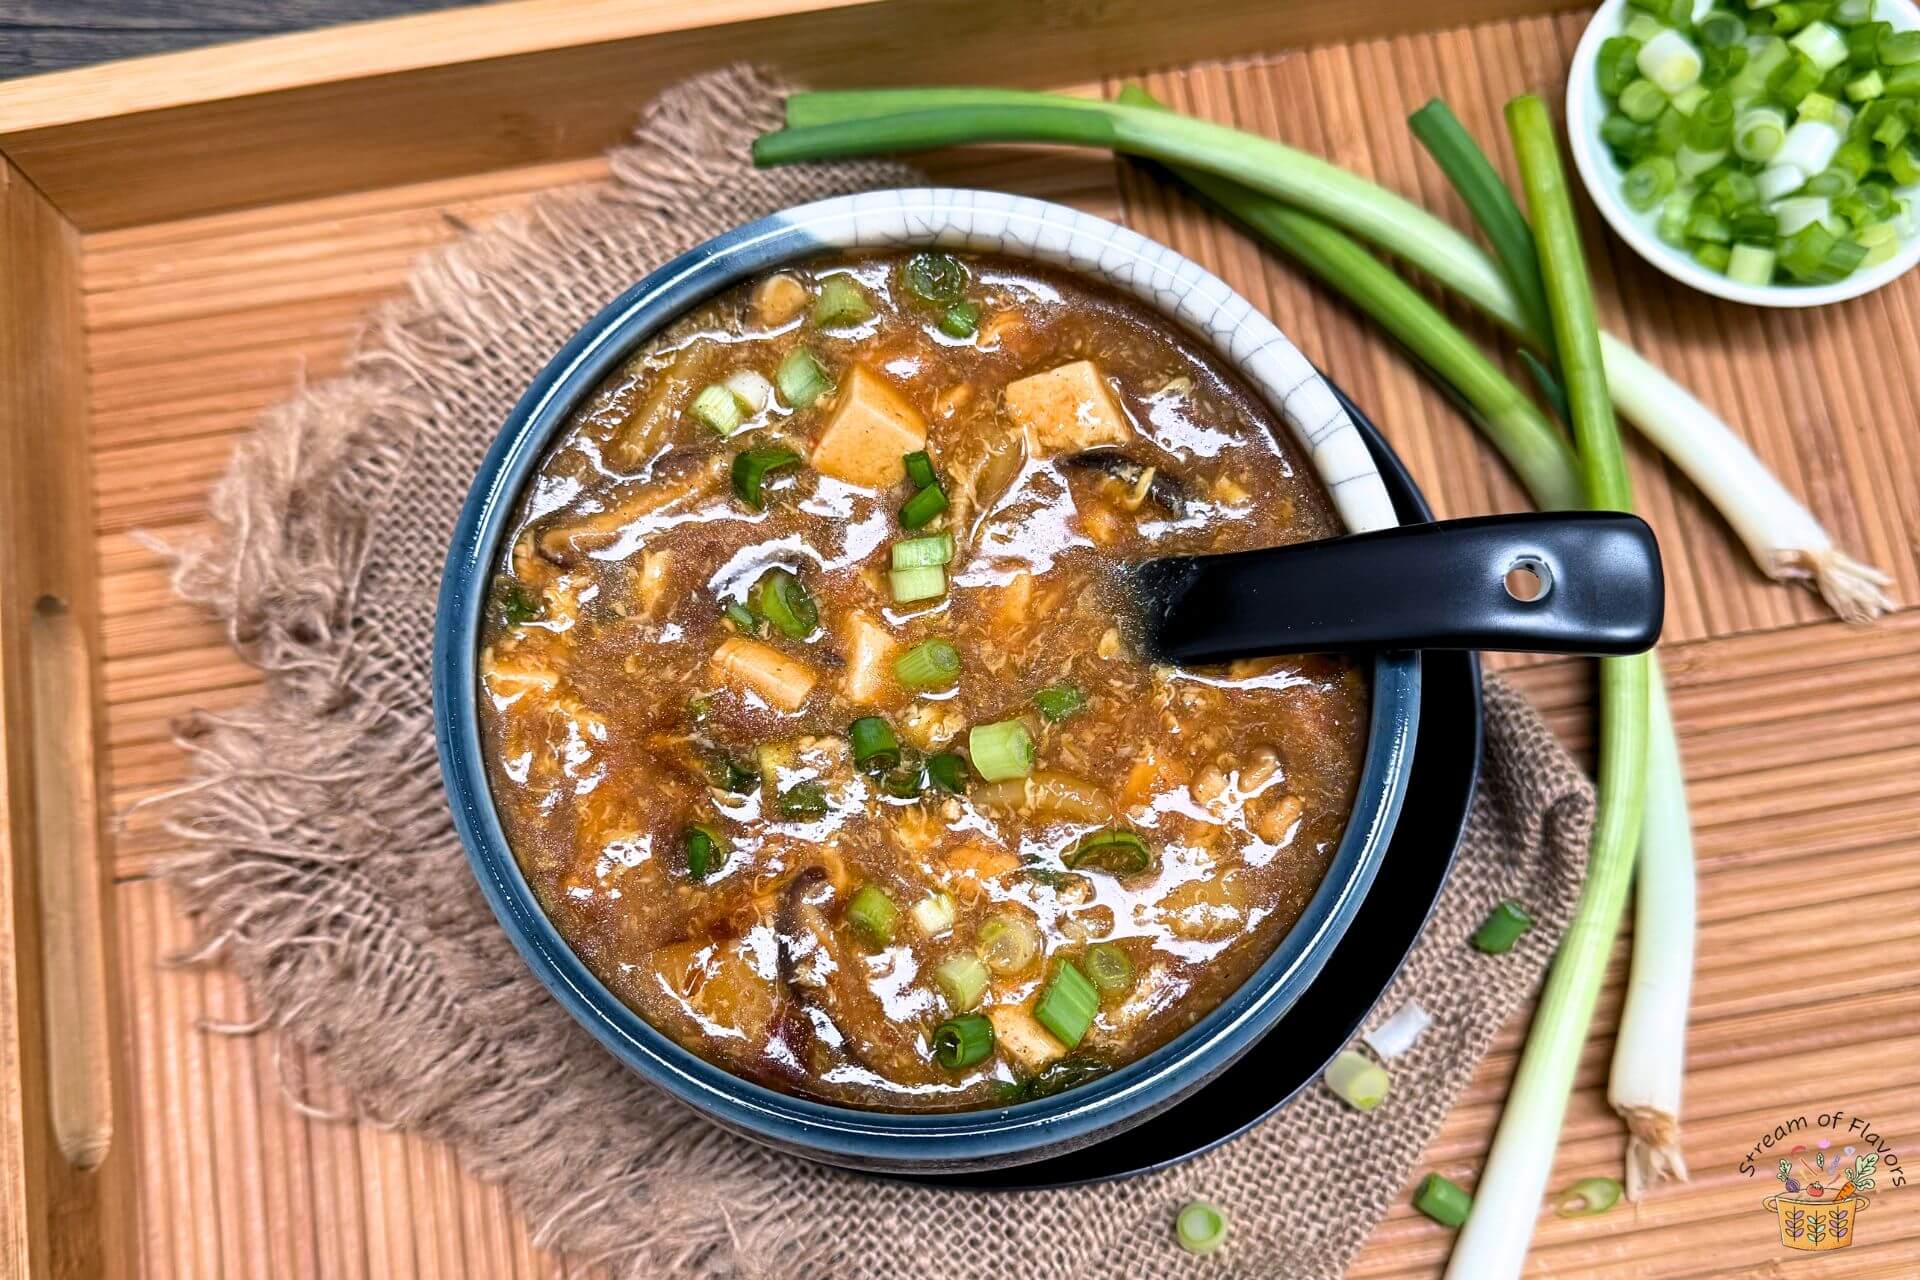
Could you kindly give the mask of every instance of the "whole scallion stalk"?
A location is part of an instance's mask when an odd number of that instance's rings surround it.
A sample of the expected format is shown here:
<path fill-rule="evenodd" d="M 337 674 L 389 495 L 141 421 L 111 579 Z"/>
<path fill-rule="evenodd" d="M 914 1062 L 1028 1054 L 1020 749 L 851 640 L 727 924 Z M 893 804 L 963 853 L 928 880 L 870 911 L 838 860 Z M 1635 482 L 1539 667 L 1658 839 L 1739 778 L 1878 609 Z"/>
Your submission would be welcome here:
<path fill-rule="evenodd" d="M 1206 171 L 1307 210 L 1406 259 L 1530 343 L 1544 348 L 1550 336 L 1536 328 L 1499 268 L 1471 240 L 1410 201 L 1298 149 L 1235 129 L 1143 107 L 1036 92 L 968 88 L 798 93 L 787 100 L 788 129 L 763 136 L 753 144 L 757 163 L 776 164 L 986 141 L 1048 142 L 1101 147 Z M 1601 334 L 1611 391 L 1619 407 L 1722 511 L 1765 572 L 1778 580 L 1809 580 L 1837 613 L 1853 621 L 1867 621 L 1890 608 L 1886 575 L 1843 554 L 1811 513 L 1798 503 L 1729 427 L 1627 344 Z"/>
<path fill-rule="evenodd" d="M 1646 655 L 1601 660 L 1598 800 L 1587 873 L 1575 914 L 1549 973 L 1477 1192 L 1474 1209 L 1460 1233 L 1446 1273 L 1451 1280 L 1506 1280 L 1520 1275 L 1551 1169 L 1568 1097 L 1631 881 L 1645 800 L 1650 664 Z M 1529 94 L 1508 103 L 1507 116 L 1528 201 L 1589 506 L 1630 510 L 1632 494 L 1609 394 L 1591 287 L 1557 141 L 1543 102 Z"/>
<path fill-rule="evenodd" d="M 1543 508 L 1576 508 L 1582 501 L 1570 446 L 1527 396 L 1430 302 L 1352 238 L 1318 218 L 1208 173 L 1173 165 L 1171 173 L 1209 202 L 1312 272 L 1389 331 L 1457 397 Z M 1165 109 L 1143 89 L 1129 84 L 1118 95 L 1121 102 Z"/>

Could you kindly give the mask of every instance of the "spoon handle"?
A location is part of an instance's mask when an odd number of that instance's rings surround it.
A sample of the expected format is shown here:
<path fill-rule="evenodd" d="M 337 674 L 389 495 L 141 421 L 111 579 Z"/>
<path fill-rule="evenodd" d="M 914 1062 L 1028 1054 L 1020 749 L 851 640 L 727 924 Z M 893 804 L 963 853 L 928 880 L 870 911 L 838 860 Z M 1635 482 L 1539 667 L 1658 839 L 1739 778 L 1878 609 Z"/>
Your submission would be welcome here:
<path fill-rule="evenodd" d="M 1657 641 L 1664 613 L 1664 583 L 1658 546 L 1651 529 L 1634 515 L 1616 512 L 1556 512 L 1471 518 L 1422 524 L 1246 552 L 1163 558 L 1135 566 L 1131 580 L 1145 619 L 1147 649 L 1156 660 L 1192 664 L 1289 653 L 1390 649 L 1467 649 L 1622 655 L 1643 651 Z M 1527 599 L 1528 573 L 1540 589 Z"/>

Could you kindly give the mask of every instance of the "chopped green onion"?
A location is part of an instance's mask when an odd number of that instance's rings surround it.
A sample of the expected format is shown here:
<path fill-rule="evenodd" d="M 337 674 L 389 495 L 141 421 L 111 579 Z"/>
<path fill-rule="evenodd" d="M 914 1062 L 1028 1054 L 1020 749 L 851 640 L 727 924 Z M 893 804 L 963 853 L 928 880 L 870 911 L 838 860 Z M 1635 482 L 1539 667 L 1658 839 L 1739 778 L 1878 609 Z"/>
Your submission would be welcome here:
<path fill-rule="evenodd" d="M 866 716 L 853 721 L 848 729 L 855 767 L 867 773 L 881 773 L 896 766 L 900 760 L 900 749 L 896 735 L 886 720 L 878 716 Z"/>
<path fill-rule="evenodd" d="M 979 1013 L 969 1013 L 946 1020 L 937 1027 L 932 1038 L 933 1058 L 939 1065 L 949 1070 L 960 1070 L 978 1063 L 992 1054 L 994 1047 L 994 1033 L 990 1019 Z"/>
<path fill-rule="evenodd" d="M 839 328 L 863 324 L 873 313 L 871 304 L 865 292 L 854 278 L 845 274 L 837 274 L 823 278 L 812 312 L 813 323 L 820 328 Z"/>
<path fill-rule="evenodd" d="M 1670 104 L 1673 110 L 1683 116 L 1692 117 L 1698 109 L 1710 96 L 1712 90 L 1704 83 L 1698 83 L 1671 98 Z"/>
<path fill-rule="evenodd" d="M 744 450 L 736 454 L 732 466 L 731 478 L 734 495 L 752 510 L 759 511 L 765 509 L 764 480 L 769 473 L 799 464 L 802 459 L 794 450 L 778 446 L 767 446 Z"/>
<path fill-rule="evenodd" d="M 751 369 L 740 369 L 729 375 L 722 384 L 734 397 L 739 404 L 744 414 L 750 417 L 759 413 L 766 407 L 773 393 L 773 387 L 764 376 Z"/>
<path fill-rule="evenodd" d="M 1695 245 L 1692 252 L 1696 260 L 1711 270 L 1724 274 L 1730 263 L 1731 253 L 1729 244 L 1704 241 Z"/>
<path fill-rule="evenodd" d="M 1337 1055 L 1324 1071 L 1324 1081 L 1332 1092 L 1357 1110 L 1369 1113 L 1384 1100 L 1390 1090 L 1391 1077 L 1385 1069 L 1366 1055 L 1349 1048 Z"/>
<path fill-rule="evenodd" d="M 944 639 L 935 638 L 927 640 L 903 653 L 894 663 L 894 673 L 901 684 L 912 689 L 935 689 L 950 686 L 958 674 L 961 664 L 960 654 L 952 644 Z"/>
<path fill-rule="evenodd" d="M 1091 981 L 1070 961 L 1062 961 L 1056 966 L 1051 980 L 1041 993 L 1033 1008 L 1034 1017 L 1062 1044 L 1070 1049 L 1076 1046 L 1090 1028 L 1099 1008 L 1098 993 Z"/>
<path fill-rule="evenodd" d="M 903 527 L 909 529 L 919 529 L 948 509 L 949 503 L 947 496 L 940 484 L 936 481 L 921 488 L 903 504 L 900 510 L 900 520 Z"/>
<path fill-rule="evenodd" d="M 774 568 L 767 571 L 750 589 L 748 603 L 753 612 L 766 619 L 788 638 L 801 639 L 813 634 L 818 625 L 819 617 L 817 605 L 803 583 L 792 573 L 782 568 Z"/>
<path fill-rule="evenodd" d="M 808 782 L 794 784 L 776 796 L 774 807 L 779 816 L 789 818 L 812 818 L 822 816 L 828 812 L 829 807 L 824 789 L 820 784 Z"/>
<path fill-rule="evenodd" d="M 877 885 L 869 883 L 857 890 L 848 904 L 846 913 L 848 921 L 875 947 L 885 947 L 893 942 L 898 918 L 898 909 L 889 895 Z"/>
<path fill-rule="evenodd" d="M 512 584 L 500 593 L 498 607 L 503 624 L 510 627 L 520 626 L 541 616 L 543 610 L 540 602 L 520 586 Z"/>
<path fill-rule="evenodd" d="M 1205 1201 L 1195 1200 L 1181 1207 L 1176 1219 L 1176 1236 L 1182 1248 L 1197 1256 L 1205 1256 L 1218 1250 L 1225 1241 L 1229 1230 L 1229 1219 L 1223 1210 Z"/>
<path fill-rule="evenodd" d="M 1651 124 L 1668 106 L 1668 96 L 1650 80 L 1641 77 L 1629 84 L 1619 97 L 1618 107 L 1629 119 L 1642 124 Z"/>
<path fill-rule="evenodd" d="M 1621 1198 L 1623 1188 L 1617 1180 L 1605 1177 L 1590 1177 L 1578 1180 L 1562 1193 L 1555 1206 L 1556 1215 L 1563 1218 L 1595 1216 L 1612 1208 Z"/>
<path fill-rule="evenodd" d="M 746 794 L 759 786 L 760 776 L 758 771 L 742 763 L 724 752 L 714 752 L 707 757 L 704 763 L 704 772 L 709 785 L 716 789 L 732 794 Z"/>
<path fill-rule="evenodd" d="M 948 308 L 942 316 L 938 324 L 940 331 L 950 337 L 957 339 L 968 339 L 973 337 L 977 331 L 980 309 L 976 304 L 968 301 L 961 301 Z"/>
<path fill-rule="evenodd" d="M 1849 80 L 1844 87 L 1845 94 L 1850 101 L 1858 103 L 1869 101 L 1879 97 L 1885 92 L 1886 86 L 1885 81 L 1877 69 L 1873 69 Z"/>
<path fill-rule="evenodd" d="M 909 748 L 903 748 L 900 763 L 881 774 L 878 781 L 879 791 L 892 798 L 905 800 L 917 798 L 925 790 L 926 780 L 924 762 L 918 753 Z"/>
<path fill-rule="evenodd" d="M 1097 870 L 1124 877 L 1141 873 L 1150 868 L 1153 862 L 1152 851 L 1141 836 L 1126 829 L 1109 829 L 1086 834 L 1061 857 L 1064 865 L 1073 870 L 1086 869 Z"/>
<path fill-rule="evenodd" d="M 738 398 L 729 388 L 716 383 L 708 386 L 698 393 L 690 405 L 689 412 L 695 419 L 722 436 L 731 435 L 746 418 Z"/>
<path fill-rule="evenodd" d="M 1110 993 L 1130 990 L 1134 984 L 1134 966 L 1126 950 L 1113 942 L 1102 942 L 1090 947 L 1083 958 L 1083 964 L 1089 977 L 1101 991 Z"/>
<path fill-rule="evenodd" d="M 728 844 L 724 838 L 710 827 L 695 825 L 685 829 L 682 836 L 689 878 L 699 882 L 720 869 L 727 857 Z"/>
<path fill-rule="evenodd" d="M 913 603 L 921 600 L 937 598 L 947 591 L 946 571 L 940 566 L 924 566 L 907 569 L 891 570 L 888 575 L 891 593 L 895 602 L 901 604 Z"/>
<path fill-rule="evenodd" d="M 1609 99 L 1615 98 L 1638 75 L 1635 61 L 1641 42 L 1627 35 L 1617 35 L 1603 41 L 1596 57 L 1596 76 L 1600 90 Z"/>
<path fill-rule="evenodd" d="M 1715 48 L 1726 48 L 1743 41 L 1747 33 L 1744 21 L 1737 15 L 1724 10 L 1714 10 L 1703 16 L 1694 29 L 1703 46 Z"/>
<path fill-rule="evenodd" d="M 1796 120 L 1832 123 L 1835 119 L 1840 106 L 1837 100 L 1817 90 L 1808 94 L 1800 100 L 1795 109 Z"/>
<path fill-rule="evenodd" d="M 970 279 L 966 266 L 954 255 L 935 250 L 921 250 L 909 256 L 901 269 L 901 281 L 908 293 L 923 302 L 946 306 L 960 301 Z"/>
<path fill-rule="evenodd" d="M 1037 753 L 1035 744 L 1024 722 L 1015 719 L 970 728 L 967 751 L 975 770 L 989 782 L 1028 776 L 1032 772 Z"/>
<path fill-rule="evenodd" d="M 1639 211 L 1649 211 L 1672 191 L 1677 181 L 1677 169 L 1673 160 L 1664 156 L 1653 156 L 1639 162 L 1629 169 L 1623 181 L 1623 195 L 1631 207 Z"/>
<path fill-rule="evenodd" d="M 925 936 L 936 937 L 948 931 L 953 927 L 957 914 L 957 905 L 952 895 L 944 891 L 934 891 L 914 904 L 910 910 L 910 914 L 916 926 Z"/>
<path fill-rule="evenodd" d="M 733 601 L 727 603 L 723 611 L 725 617 L 742 632 L 751 633 L 756 629 L 757 621 L 749 608 L 740 602 Z"/>
<path fill-rule="evenodd" d="M 952 1010 L 963 1011 L 976 1005 L 991 980 L 989 972 L 978 956 L 971 952 L 964 952 L 945 959 L 934 971 L 934 979 Z"/>
<path fill-rule="evenodd" d="M 1043 717 L 1050 722 L 1057 722 L 1067 718 L 1085 707 L 1087 701 L 1085 695 L 1076 687 L 1067 683 L 1043 687 L 1033 695 L 1032 701 Z"/>
<path fill-rule="evenodd" d="M 1876 52 L 1880 62 L 1889 67 L 1897 67 L 1920 63 L 1920 30 L 1894 31 L 1889 24 L 1883 24 L 1886 28 L 1879 32 Z"/>
<path fill-rule="evenodd" d="M 926 766 L 928 775 L 937 786 L 951 794 L 964 794 L 967 789 L 966 761 L 958 753 L 944 752 L 927 757 Z"/>
<path fill-rule="evenodd" d="M 1412 1206 L 1444 1227 L 1457 1228 L 1467 1221 L 1474 1202 L 1472 1196 L 1462 1187 L 1441 1175 L 1429 1173 L 1418 1186 Z"/>
<path fill-rule="evenodd" d="M 820 363 L 806 348 L 795 348 L 783 358 L 776 372 L 776 381 L 781 399 L 790 407 L 797 409 L 811 406 L 833 390 L 833 383 Z"/>
<path fill-rule="evenodd" d="M 956 544 L 951 533 L 943 531 L 938 533 L 904 540 L 894 543 L 890 552 L 892 569 L 902 569 L 929 566 L 944 566 L 952 560 Z"/>
<path fill-rule="evenodd" d="M 1736 282 L 1759 286 L 1771 283 L 1777 254 L 1772 249 L 1751 244 L 1741 243 L 1733 246 L 1727 268 L 1727 276 Z"/>
<path fill-rule="evenodd" d="M 930 456 L 926 451 L 920 450 L 903 455 L 903 466 L 909 482 L 916 490 L 935 483 L 938 478 Z M 902 567 L 896 562 L 896 567 Z"/>
<path fill-rule="evenodd" d="M 1471 942 L 1475 949 L 1487 954 L 1503 954 L 1509 951 L 1532 926 L 1532 918 L 1518 902 L 1507 900 L 1497 905 L 1472 936 Z"/>
<path fill-rule="evenodd" d="M 1003 975 L 1013 975 L 1025 971 L 1039 957 L 1042 941 L 1037 927 L 1024 913 L 1004 912 L 992 916 L 980 927 L 975 940 L 979 955 L 988 968 Z"/>
<path fill-rule="evenodd" d="M 1742 159 L 1757 163 L 1764 162 L 1776 153 L 1784 140 L 1787 127 L 1786 115 L 1780 109 L 1766 105 L 1749 106 L 1737 117 L 1733 140 L 1733 151 Z"/>
<path fill-rule="evenodd" d="M 1644 43 L 1636 56 L 1636 65 L 1642 74 L 1667 95 L 1676 94 L 1688 88 L 1699 79 L 1703 66 L 1702 58 L 1693 45 L 1679 32 L 1670 28 L 1663 28 Z"/>
<path fill-rule="evenodd" d="M 1814 21 L 1803 28 L 1789 42 L 1792 47 L 1802 53 L 1819 69 L 1827 71 L 1846 62 L 1849 56 L 1847 42 L 1838 30 L 1823 21 Z"/>

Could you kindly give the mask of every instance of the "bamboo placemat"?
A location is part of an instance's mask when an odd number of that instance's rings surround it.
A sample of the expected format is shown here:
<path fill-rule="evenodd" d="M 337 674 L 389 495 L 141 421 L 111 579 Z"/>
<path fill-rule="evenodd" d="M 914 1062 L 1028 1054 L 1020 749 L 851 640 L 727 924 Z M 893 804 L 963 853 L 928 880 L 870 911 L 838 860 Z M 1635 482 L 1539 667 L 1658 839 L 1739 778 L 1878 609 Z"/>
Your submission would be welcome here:
<path fill-rule="evenodd" d="M 1777 1183 L 1735 1169 L 1760 1134 L 1788 1117 L 1842 1105 L 1920 1156 L 1920 625 L 1913 608 L 1862 631 L 1830 621 L 1812 596 L 1765 583 L 1711 509 L 1654 454 L 1635 446 L 1633 479 L 1669 557 L 1668 667 L 1698 828 L 1702 931 L 1692 1028 L 1686 1139 L 1695 1181 L 1597 1221 L 1543 1224 L 1531 1265 L 1540 1276 L 1911 1278 L 1920 1254 L 1920 1195 L 1882 1193 L 1849 1250 L 1788 1255 L 1759 1202 Z M 91 235 L 83 258 L 112 795 L 121 809 L 183 776 L 167 726 L 188 709 L 226 709 L 250 698 L 255 678 L 208 621 L 170 597 L 163 562 L 132 533 L 180 537 L 200 526 L 208 488 L 258 411 L 339 366 L 360 316 L 399 287 L 413 256 L 549 187 L 594 178 L 600 166 L 581 161 Z M 246 996 L 223 970 L 162 968 L 190 939 L 165 890 L 145 875 L 166 841 L 137 817 L 117 839 L 120 946 L 136 1116 L 143 1274 L 173 1280 L 251 1277 L 567 1276 L 566 1264 L 540 1252 L 498 1192 L 462 1176 L 445 1152 L 410 1136 L 337 1121 L 324 1073 L 268 1038 L 208 1035 L 202 1023 L 246 1024 Z M 1918 601 L 1920 276 L 1839 309 L 1773 314 L 1712 303 L 1648 270 L 1588 218 L 1605 315 L 1720 409 L 1851 550 L 1895 573 L 1897 598 Z M 1572 14 L 1319 49 L 1149 77 L 1150 87 L 1179 106 L 1259 128 L 1371 174 L 1462 221 L 1464 212 L 1409 139 L 1403 118 L 1440 92 L 1484 141 L 1500 140 L 1499 104 L 1528 86 L 1555 94 L 1583 18 Z M 1382 424 L 1444 516 L 1521 507 L 1518 486 L 1399 353 L 1293 270 L 1135 173 L 1086 153 L 976 152 L 929 158 L 935 179 L 1040 194 L 1123 220 L 1208 264 L 1262 306 Z M 1620 951 L 1568 1116 L 1555 1181 L 1618 1171 L 1624 1136 L 1604 1103 L 1606 1063 L 1625 970 Z M 1427 1165 L 1459 1177 L 1481 1160 L 1520 1041 L 1512 1027 L 1430 1150 Z M 1580 662 L 1501 659 L 1569 742 L 1584 751 L 1590 727 L 1591 670 Z M 1450 1237 L 1404 1208 L 1381 1224 L 1355 1277 L 1437 1276 Z M 1831 939 L 1845 959 L 1807 972 L 1791 960 L 1808 939 Z"/>

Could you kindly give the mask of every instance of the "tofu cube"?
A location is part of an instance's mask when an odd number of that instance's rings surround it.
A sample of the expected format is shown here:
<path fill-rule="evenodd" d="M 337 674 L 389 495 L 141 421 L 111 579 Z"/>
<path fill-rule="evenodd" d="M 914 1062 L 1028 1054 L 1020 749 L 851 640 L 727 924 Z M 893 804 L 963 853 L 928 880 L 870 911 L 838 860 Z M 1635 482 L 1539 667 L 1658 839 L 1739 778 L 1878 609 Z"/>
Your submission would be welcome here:
<path fill-rule="evenodd" d="M 895 485 L 904 479 L 904 455 L 925 448 L 926 420 L 887 381 L 863 365 L 854 364 L 846 376 L 826 427 L 812 449 L 812 469 L 848 483 L 872 489 Z"/>
<path fill-rule="evenodd" d="M 847 700 L 857 705 L 869 705 L 877 702 L 888 686 L 889 662 L 896 646 L 890 632 L 880 623 L 864 613 L 856 612 L 848 617 L 845 630 L 846 665 L 843 683 Z"/>
<path fill-rule="evenodd" d="M 710 658 L 710 665 L 717 678 L 734 687 L 754 691 L 774 707 L 788 711 L 796 710 L 805 703 L 816 681 L 815 673 L 806 665 L 789 657 L 771 645 L 735 636 L 722 643 Z"/>
<path fill-rule="evenodd" d="M 1082 450 L 1098 446 L 1127 444 L 1133 432 L 1098 366 L 1089 360 L 1081 360 L 1009 383 L 1004 390 L 1004 402 L 1009 418 L 1026 434 L 1032 452 L 1041 455 Z"/>
<path fill-rule="evenodd" d="M 1028 1072 L 1040 1070 L 1065 1054 L 1066 1050 L 1023 1005 L 994 1005 L 986 1011 L 992 1024 L 997 1046 Z"/>

